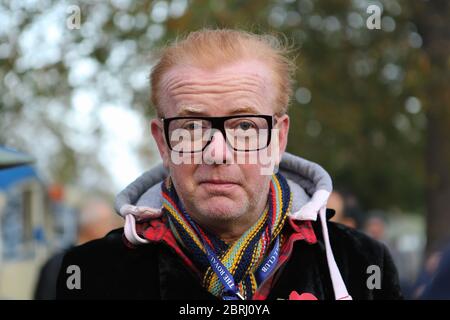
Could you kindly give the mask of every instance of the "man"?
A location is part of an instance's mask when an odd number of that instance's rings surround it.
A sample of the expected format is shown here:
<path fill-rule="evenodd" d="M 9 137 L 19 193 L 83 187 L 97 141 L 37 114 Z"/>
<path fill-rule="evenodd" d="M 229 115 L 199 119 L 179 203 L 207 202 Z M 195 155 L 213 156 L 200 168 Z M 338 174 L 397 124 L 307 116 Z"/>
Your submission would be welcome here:
<path fill-rule="evenodd" d="M 291 89 L 292 62 L 285 56 L 286 50 L 276 38 L 231 30 L 203 30 L 194 33 L 164 49 L 151 74 L 152 98 L 158 117 L 151 121 L 151 132 L 157 144 L 163 164 L 145 173 L 117 196 L 116 209 L 126 219 L 125 228 L 113 231 L 104 238 L 73 249 L 65 257 L 58 284 L 58 297 L 65 298 L 216 299 L 391 299 L 401 298 L 395 267 L 385 247 L 358 232 L 334 223 L 327 223 L 326 202 L 332 188 L 330 177 L 320 166 L 304 159 L 285 153 L 289 128 L 287 110 Z M 80 289 L 69 289 L 70 275 L 65 271 L 69 265 L 77 265 L 81 271 Z M 372 265 L 379 266 L 380 289 L 367 285 L 367 268 Z"/>
<path fill-rule="evenodd" d="M 93 194 L 84 198 L 84 202 L 77 214 L 77 223 L 78 223 L 76 244 L 80 245 L 95 239 L 102 237 L 113 228 L 117 227 L 120 225 L 112 213 L 113 209 L 110 203 L 103 196 Z M 73 247 L 72 243 L 69 247 L 65 247 L 50 257 L 41 268 L 34 292 L 34 300 L 52 300 L 56 298 L 56 287 L 58 272 L 60 270 L 62 261 L 66 251 Z M 59 186 L 51 186 L 49 193 L 53 201 L 58 200 L 63 201 L 64 197 L 62 188 Z"/>
<path fill-rule="evenodd" d="M 345 225 L 351 228 L 356 228 L 357 226 L 355 219 L 348 214 L 349 209 L 344 197 L 340 192 L 334 190 L 330 195 L 327 202 L 327 206 L 335 211 L 334 216 L 330 219 L 331 221 Z"/>

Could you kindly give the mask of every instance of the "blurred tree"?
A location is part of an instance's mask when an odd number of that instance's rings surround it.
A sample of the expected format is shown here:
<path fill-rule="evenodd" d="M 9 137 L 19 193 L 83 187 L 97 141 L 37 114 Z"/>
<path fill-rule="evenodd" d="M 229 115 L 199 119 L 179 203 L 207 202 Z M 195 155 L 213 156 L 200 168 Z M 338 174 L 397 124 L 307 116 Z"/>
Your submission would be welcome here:
<path fill-rule="evenodd" d="M 428 252 L 438 249 L 442 249 L 444 243 L 450 241 L 450 229 L 447 225 L 450 221 L 450 133 L 450 56 L 450 2 L 443 0 L 436 0 L 427 2 L 419 1 L 414 3 L 414 18 L 417 23 L 419 32 L 423 35 L 424 41 L 422 54 L 421 58 L 425 67 L 422 74 L 425 80 L 421 92 L 422 99 L 426 101 L 425 110 L 427 119 L 426 148 L 425 157 L 427 173 L 425 182 L 426 186 L 427 230 L 427 246 Z"/>
<path fill-rule="evenodd" d="M 282 34 L 292 46 L 298 67 L 294 80 L 295 92 L 290 109 L 292 122 L 288 150 L 322 164 L 333 176 L 335 184 L 354 191 L 364 207 L 415 213 L 428 211 L 429 223 L 430 244 L 447 234 L 449 189 L 448 101 L 448 66 L 448 22 L 450 18 L 447 1 L 367 0 L 273 0 L 243 1 L 192 0 L 150 1 L 114 0 L 108 1 L 45 1 L 37 2 L 3 1 L 0 5 L 0 76 L 3 80 L 0 84 L 0 142 L 18 146 L 36 156 L 52 177 L 63 182 L 104 184 L 109 186 L 107 169 L 118 155 L 107 156 L 119 139 L 111 138 L 111 132 L 126 133 L 132 127 L 120 128 L 129 110 L 140 119 L 147 119 L 154 113 L 148 105 L 148 88 L 147 77 L 154 60 L 152 50 L 178 36 L 203 27 L 227 27 Z M 157 158 L 151 151 L 148 130 L 142 129 L 141 138 L 130 150 L 140 154 L 143 164 Z M 373 3 L 382 9 L 381 30 L 370 30 L 366 27 L 367 7 Z M 72 31 L 65 27 L 68 6 L 76 4 L 81 8 L 81 29 Z"/>

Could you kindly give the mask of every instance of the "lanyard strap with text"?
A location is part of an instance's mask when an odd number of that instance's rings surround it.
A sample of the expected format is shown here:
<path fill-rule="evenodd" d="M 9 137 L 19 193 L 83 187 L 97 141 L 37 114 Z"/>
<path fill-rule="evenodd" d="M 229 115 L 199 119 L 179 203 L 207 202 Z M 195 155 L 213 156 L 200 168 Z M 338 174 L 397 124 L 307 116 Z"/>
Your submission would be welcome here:
<path fill-rule="evenodd" d="M 238 288 L 232 275 L 224 265 L 206 242 L 203 243 L 207 252 L 207 256 L 211 266 L 213 270 L 217 275 L 219 279 L 225 288 L 225 292 L 233 296 L 226 295 L 222 298 L 225 300 L 235 300 L 235 296 L 242 300 L 245 300 L 243 296 L 240 293 Z M 264 280 L 270 275 L 276 264 L 278 260 L 279 252 L 279 237 L 277 237 L 274 246 L 269 255 L 263 262 L 257 270 L 255 275 L 258 283 L 260 283 Z"/>
<path fill-rule="evenodd" d="M 224 291 L 228 294 L 223 296 L 223 300 L 236 300 L 236 297 L 242 300 L 246 299 L 241 295 L 233 277 L 227 268 L 220 260 L 209 245 L 204 240 L 198 228 L 188 215 L 186 215 L 191 224 L 197 232 L 207 252 L 207 257 L 212 268 L 218 277 L 225 289 Z M 274 246 L 270 253 L 260 266 L 256 272 L 255 275 L 257 282 L 260 283 L 268 277 L 274 269 L 279 256 L 279 235 L 275 240 Z"/>
<path fill-rule="evenodd" d="M 232 296 L 226 295 L 222 298 L 225 300 L 235 300 L 237 296 L 240 300 L 245 300 L 243 296 L 240 293 L 238 288 L 232 275 L 227 268 L 220 260 L 211 248 L 207 243 L 203 241 L 204 246 L 207 252 L 207 256 L 211 266 L 213 270 L 217 275 L 225 289 L 224 291 Z M 263 262 L 258 269 L 255 274 L 258 283 L 260 283 L 264 280 L 270 275 L 276 264 L 278 260 L 279 252 L 279 237 L 277 237 L 274 246 L 269 255 Z"/>

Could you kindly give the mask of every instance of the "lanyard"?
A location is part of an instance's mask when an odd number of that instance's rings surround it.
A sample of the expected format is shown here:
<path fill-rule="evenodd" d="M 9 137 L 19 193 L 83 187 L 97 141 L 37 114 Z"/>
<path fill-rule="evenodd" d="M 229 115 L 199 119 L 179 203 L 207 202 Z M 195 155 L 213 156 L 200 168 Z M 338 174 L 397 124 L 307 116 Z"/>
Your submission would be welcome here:
<path fill-rule="evenodd" d="M 233 277 L 227 268 L 223 264 L 209 245 L 203 238 L 196 225 L 187 214 L 186 215 L 197 232 L 207 252 L 207 257 L 212 268 L 218 277 L 225 289 L 225 294 L 223 297 L 224 300 L 237 300 L 237 298 L 244 300 L 246 299 L 241 295 Z M 260 283 L 268 277 L 274 269 L 279 256 L 279 236 L 278 236 L 270 253 L 256 271 L 255 276 L 258 283 Z"/>

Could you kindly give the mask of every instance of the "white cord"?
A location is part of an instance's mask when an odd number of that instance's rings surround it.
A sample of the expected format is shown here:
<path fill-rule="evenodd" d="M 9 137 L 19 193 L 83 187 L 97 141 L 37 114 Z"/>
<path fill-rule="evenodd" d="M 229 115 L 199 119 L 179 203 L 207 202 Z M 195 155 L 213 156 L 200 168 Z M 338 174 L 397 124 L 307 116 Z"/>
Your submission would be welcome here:
<path fill-rule="evenodd" d="M 336 301 L 337 300 L 352 300 L 352 298 L 349 294 L 346 287 L 341 274 L 336 263 L 330 244 L 328 230 L 327 226 L 326 211 L 326 206 L 323 206 L 320 210 L 320 218 L 322 227 L 322 231 L 325 245 L 327 261 L 332 283 Z"/>
<path fill-rule="evenodd" d="M 134 245 L 145 244 L 149 243 L 149 241 L 143 238 L 142 238 L 137 234 L 135 226 L 135 219 L 133 215 L 129 214 L 125 216 L 125 218 L 124 233 L 127 240 Z"/>

